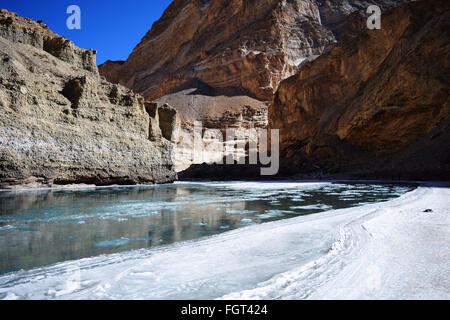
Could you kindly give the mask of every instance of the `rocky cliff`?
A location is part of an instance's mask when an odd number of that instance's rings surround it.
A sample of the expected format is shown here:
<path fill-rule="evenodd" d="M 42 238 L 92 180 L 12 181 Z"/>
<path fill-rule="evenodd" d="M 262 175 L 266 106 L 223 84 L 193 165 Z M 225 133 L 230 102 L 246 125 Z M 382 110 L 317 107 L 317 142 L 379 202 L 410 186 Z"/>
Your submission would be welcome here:
<path fill-rule="evenodd" d="M 183 125 L 187 131 L 192 131 L 192 124 L 196 119 L 209 124 L 224 117 L 228 120 L 221 123 L 221 128 L 238 127 L 250 107 L 256 115 L 267 114 L 268 106 L 281 81 L 297 73 L 303 64 L 316 58 L 331 48 L 340 37 L 359 26 L 346 23 L 350 14 L 365 12 L 370 5 L 375 4 L 385 11 L 409 0 L 374 0 L 370 1 L 348 0 L 196 0 L 175 0 L 132 52 L 126 61 L 109 61 L 99 67 L 100 73 L 113 83 L 119 83 L 141 94 L 148 99 L 156 99 L 162 103 L 170 103 L 180 111 Z M 244 123 L 243 127 L 263 127 L 261 123 L 267 123 L 267 118 L 262 121 L 259 116 Z M 186 160 L 177 161 L 177 168 L 184 168 L 193 162 Z M 179 150 L 189 150 L 189 146 L 181 146 L 179 141 Z"/>
<path fill-rule="evenodd" d="M 356 11 L 364 11 L 372 4 L 376 4 L 385 10 L 408 1 L 404 0 L 345 1 L 333 0 L 175 0 L 136 47 L 126 61 L 114 62 L 110 61 L 99 67 L 100 71 L 111 82 L 123 84 L 150 99 L 156 99 L 172 92 L 187 82 L 197 79 L 214 88 L 237 88 L 247 90 L 249 95 L 265 100 L 270 101 L 280 81 L 298 72 L 300 64 L 306 60 L 315 58 L 336 42 L 343 30 L 347 16 Z"/>
<path fill-rule="evenodd" d="M 45 185 L 83 183 L 100 185 L 115 184 L 160 183 L 175 181 L 176 177 L 172 162 L 173 136 L 176 130 L 178 115 L 172 107 L 146 102 L 144 98 L 128 89 L 100 78 L 95 60 L 95 51 L 78 48 L 70 41 L 53 33 L 44 23 L 21 17 L 2 9 L 0 15 L 0 121 L 0 188 L 17 184 Z"/>
<path fill-rule="evenodd" d="M 382 15 L 382 30 L 364 30 L 359 36 L 343 38 L 330 52 L 305 65 L 298 74 L 282 82 L 269 111 L 270 127 L 280 129 L 282 155 L 293 163 L 303 172 L 347 173 L 354 177 L 422 179 L 450 179 L 450 116 L 449 93 L 450 63 L 450 2 L 439 0 L 413 2 L 392 10 Z"/>

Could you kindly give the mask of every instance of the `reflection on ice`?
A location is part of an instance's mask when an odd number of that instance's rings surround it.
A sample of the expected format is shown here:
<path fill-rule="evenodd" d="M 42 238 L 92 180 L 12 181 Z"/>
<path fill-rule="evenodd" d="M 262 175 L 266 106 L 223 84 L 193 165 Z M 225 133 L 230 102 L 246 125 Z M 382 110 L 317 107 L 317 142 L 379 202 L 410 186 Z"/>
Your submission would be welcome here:
<path fill-rule="evenodd" d="M 213 235 L 256 224 L 347 207 L 392 199 L 412 189 L 412 187 L 393 185 L 319 183 L 275 182 L 260 183 L 246 182 L 242 183 L 183 183 L 165 186 L 106 188 L 83 190 L 48 191 L 33 191 L 14 193 L 0 193 L 0 257 L 9 257 L 0 261 L 0 274 L 12 270 L 33 268 L 64 261 L 143 248 L 149 248 Z"/>

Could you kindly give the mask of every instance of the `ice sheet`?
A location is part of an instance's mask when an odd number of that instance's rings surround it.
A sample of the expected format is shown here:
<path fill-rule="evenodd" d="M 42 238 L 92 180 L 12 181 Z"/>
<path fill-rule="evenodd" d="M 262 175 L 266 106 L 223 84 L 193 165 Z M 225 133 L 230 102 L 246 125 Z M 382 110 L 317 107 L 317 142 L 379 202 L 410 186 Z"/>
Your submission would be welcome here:
<path fill-rule="evenodd" d="M 212 184 L 223 187 L 226 187 L 239 190 L 247 190 L 252 189 L 254 190 L 289 189 L 293 188 L 306 190 L 313 189 L 333 184 L 330 182 L 272 182 L 268 181 L 266 182 L 238 182 L 216 183 Z"/>
<path fill-rule="evenodd" d="M 213 299 L 218 298 L 247 299 L 398 298 L 407 299 L 450 298 L 450 259 L 449 255 L 450 217 L 450 189 L 444 188 L 422 187 L 395 200 L 348 209 L 336 210 L 243 228 L 200 240 L 181 243 L 159 248 L 134 251 L 62 263 L 29 271 L 11 273 L 0 277 L 0 298 L 5 299 Z M 433 209 L 432 213 L 423 213 L 427 208 Z M 251 187 L 260 188 L 257 183 Z"/>
<path fill-rule="evenodd" d="M 363 211 L 367 213 L 340 226 L 340 236 L 338 241 L 334 242 L 330 251 L 316 260 L 279 275 L 248 290 L 225 295 L 222 299 L 398 299 L 450 299 L 450 190 L 443 188 L 421 188 L 400 198 L 381 205 L 371 205 L 360 208 L 344 210 L 349 212 Z M 433 212 L 428 213 L 423 211 L 431 208 Z"/>

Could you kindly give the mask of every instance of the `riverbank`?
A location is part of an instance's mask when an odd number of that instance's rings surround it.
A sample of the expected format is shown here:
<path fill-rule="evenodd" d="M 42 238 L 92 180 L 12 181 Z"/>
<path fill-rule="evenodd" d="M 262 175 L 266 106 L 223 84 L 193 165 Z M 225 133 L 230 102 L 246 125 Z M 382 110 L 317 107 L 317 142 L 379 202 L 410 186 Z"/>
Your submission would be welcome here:
<path fill-rule="evenodd" d="M 367 206 L 361 211 L 366 213 L 345 224 L 340 226 L 340 236 L 338 241 L 333 244 L 332 249 L 328 254 L 301 267 L 277 276 L 251 290 L 239 292 L 225 296 L 226 299 L 299 299 L 303 298 L 314 299 L 450 299 L 450 275 L 448 267 L 450 263 L 448 240 L 450 236 L 450 189 L 443 189 L 422 187 L 398 199 L 379 205 Z"/>

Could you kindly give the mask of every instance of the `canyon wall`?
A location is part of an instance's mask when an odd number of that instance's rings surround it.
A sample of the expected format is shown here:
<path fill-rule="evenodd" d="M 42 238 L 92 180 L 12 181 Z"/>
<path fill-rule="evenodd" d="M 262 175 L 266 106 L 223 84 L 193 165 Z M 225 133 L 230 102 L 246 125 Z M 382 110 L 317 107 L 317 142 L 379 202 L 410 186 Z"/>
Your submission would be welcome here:
<path fill-rule="evenodd" d="M 70 41 L 54 33 L 42 22 L 20 17 L 5 10 L 0 10 L 0 127 L 0 188 L 24 184 L 31 186 L 80 183 L 101 185 L 116 184 L 157 183 L 173 182 L 176 178 L 172 159 L 173 141 L 179 117 L 177 111 L 168 106 L 145 101 L 143 97 L 120 85 L 110 83 L 100 77 L 95 60 L 95 51 L 78 48 Z"/>
<path fill-rule="evenodd" d="M 449 93 L 450 63 L 450 2 L 438 0 L 411 2 L 382 15 L 382 30 L 365 30 L 358 36 L 345 37 L 327 53 L 302 68 L 299 73 L 281 83 L 269 111 L 270 127 L 280 129 L 282 156 L 293 164 L 302 172 L 346 173 L 350 176 L 362 178 L 429 179 L 450 179 L 450 116 Z"/>
<path fill-rule="evenodd" d="M 269 102 L 281 81 L 297 73 L 302 62 L 317 57 L 334 44 L 343 31 L 347 16 L 356 11 L 365 12 L 370 5 L 375 4 L 386 10 L 408 1 L 404 0 L 345 1 L 337 0 L 320 1 L 315 0 L 175 0 L 136 47 L 126 61 L 108 62 L 100 66 L 100 71 L 109 81 L 122 84 L 143 95 L 148 99 L 156 99 L 174 91 L 180 86 L 192 80 L 199 80 L 214 88 L 233 88 L 244 89 L 249 95 Z"/>
<path fill-rule="evenodd" d="M 363 26 L 348 23 L 348 16 L 364 13 L 370 5 L 377 4 L 384 11 L 409 0 L 373 0 L 369 1 L 347 0 L 204 0 L 175 0 L 134 49 L 126 61 L 108 61 L 99 67 L 100 73 L 113 83 L 119 83 L 141 94 L 146 98 L 173 105 L 180 111 L 183 129 L 192 133 L 192 124 L 196 120 L 206 123 L 216 122 L 220 128 L 239 127 L 249 108 L 253 109 L 252 114 L 267 114 L 268 106 L 281 81 L 297 73 L 303 65 L 328 51 L 342 36 Z M 267 123 L 267 117 L 263 122 L 259 117 L 244 123 L 243 128 L 261 128 L 263 123 Z M 177 169 L 187 168 L 192 161 L 182 155 L 177 162 Z M 193 153 L 185 139 L 177 143 L 181 153 Z M 223 115 L 228 119 L 223 122 L 217 122 Z"/>

